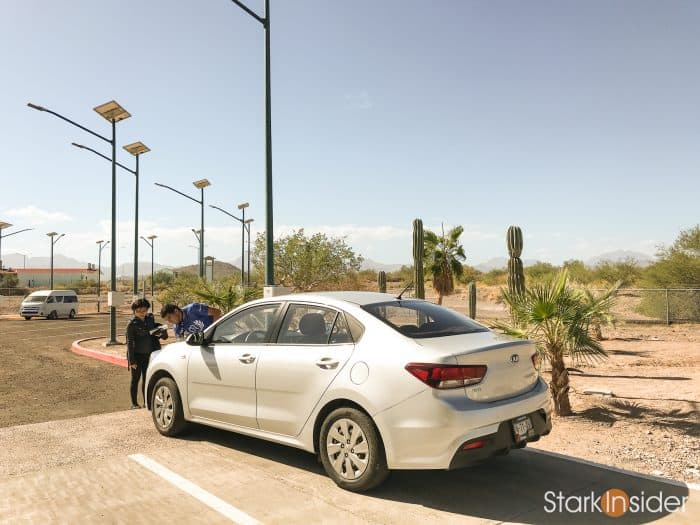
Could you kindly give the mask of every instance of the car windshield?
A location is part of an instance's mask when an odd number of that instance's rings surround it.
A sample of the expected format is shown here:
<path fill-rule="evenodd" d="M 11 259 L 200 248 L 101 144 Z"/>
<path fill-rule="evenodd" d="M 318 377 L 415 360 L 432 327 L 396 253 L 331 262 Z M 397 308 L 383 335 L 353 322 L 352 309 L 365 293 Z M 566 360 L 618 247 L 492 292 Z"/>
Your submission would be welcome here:
<path fill-rule="evenodd" d="M 364 305 L 362 308 L 401 333 L 412 338 L 425 338 L 438 337 L 488 331 L 488 329 L 476 323 L 469 318 L 452 310 L 428 302 L 417 300 L 398 300 L 389 302 Z"/>
<path fill-rule="evenodd" d="M 25 300 L 25 301 L 30 302 L 45 302 L 48 296 L 49 295 L 33 295 L 33 294 L 28 296 Z"/>

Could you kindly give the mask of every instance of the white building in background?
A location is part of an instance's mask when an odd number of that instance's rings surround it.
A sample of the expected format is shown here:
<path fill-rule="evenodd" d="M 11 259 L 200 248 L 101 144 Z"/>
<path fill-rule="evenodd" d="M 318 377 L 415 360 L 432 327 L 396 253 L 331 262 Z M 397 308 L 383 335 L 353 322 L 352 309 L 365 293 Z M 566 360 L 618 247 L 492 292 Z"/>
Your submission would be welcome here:
<path fill-rule="evenodd" d="M 57 285 L 66 286 L 81 281 L 91 280 L 96 281 L 98 271 L 92 264 L 87 268 L 54 268 L 53 275 L 54 287 Z M 18 275 L 18 287 L 41 288 L 47 288 L 50 284 L 50 276 L 51 272 L 50 268 L 25 268 L 13 270 Z"/>

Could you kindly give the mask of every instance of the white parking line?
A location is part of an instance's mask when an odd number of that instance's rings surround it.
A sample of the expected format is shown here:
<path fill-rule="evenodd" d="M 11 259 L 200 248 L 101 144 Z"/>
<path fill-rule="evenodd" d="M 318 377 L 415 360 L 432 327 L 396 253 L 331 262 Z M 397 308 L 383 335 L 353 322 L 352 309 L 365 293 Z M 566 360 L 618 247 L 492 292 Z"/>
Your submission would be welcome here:
<path fill-rule="evenodd" d="M 193 483 L 158 463 L 152 459 L 142 454 L 132 454 L 129 458 L 154 473 L 161 477 L 176 487 L 190 495 L 233 522 L 242 525 L 259 525 L 260 522 L 233 506 L 210 493 Z"/>
<path fill-rule="evenodd" d="M 540 454 L 549 456 L 568 461 L 582 464 L 638 478 L 667 484 L 696 491 L 700 491 L 700 484 L 694 483 L 686 483 L 668 478 L 654 476 L 606 465 L 575 457 L 561 454 L 540 449 L 530 448 L 524 448 L 524 452 Z"/>

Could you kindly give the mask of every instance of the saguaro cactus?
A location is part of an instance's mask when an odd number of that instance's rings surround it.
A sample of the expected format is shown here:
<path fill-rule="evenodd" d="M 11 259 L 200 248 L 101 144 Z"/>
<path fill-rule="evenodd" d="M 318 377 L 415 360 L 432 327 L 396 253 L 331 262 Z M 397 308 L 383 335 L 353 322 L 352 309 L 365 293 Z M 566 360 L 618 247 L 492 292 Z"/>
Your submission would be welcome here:
<path fill-rule="evenodd" d="M 421 219 L 415 219 L 413 222 L 413 247 L 414 269 L 414 295 L 416 298 L 425 299 L 424 276 L 423 266 L 424 250 L 424 239 L 423 224 Z"/>
<path fill-rule="evenodd" d="M 475 319 L 476 317 L 476 294 L 477 296 L 476 283 L 471 281 L 468 286 L 468 314 L 470 318 Z"/>
<path fill-rule="evenodd" d="M 386 275 L 385 271 L 379 271 L 378 274 L 378 284 L 379 292 L 382 293 L 386 293 L 387 289 Z"/>
<path fill-rule="evenodd" d="M 520 257 L 523 247 L 523 239 L 521 229 L 517 226 L 510 226 L 507 231 L 506 240 L 510 258 L 508 262 L 508 289 L 511 294 L 522 294 L 525 290 L 525 279 L 522 261 Z"/>

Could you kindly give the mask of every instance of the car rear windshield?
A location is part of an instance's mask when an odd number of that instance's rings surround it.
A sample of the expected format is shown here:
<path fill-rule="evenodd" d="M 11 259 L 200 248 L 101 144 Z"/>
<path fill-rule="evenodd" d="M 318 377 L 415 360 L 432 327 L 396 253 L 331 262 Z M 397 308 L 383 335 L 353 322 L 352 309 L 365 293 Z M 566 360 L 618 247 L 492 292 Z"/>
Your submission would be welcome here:
<path fill-rule="evenodd" d="M 452 310 L 424 301 L 410 299 L 364 305 L 362 308 L 401 333 L 412 338 L 426 338 L 447 336 L 489 331 L 488 329 L 476 323 L 469 318 Z"/>

